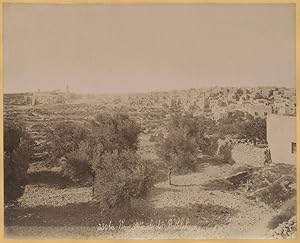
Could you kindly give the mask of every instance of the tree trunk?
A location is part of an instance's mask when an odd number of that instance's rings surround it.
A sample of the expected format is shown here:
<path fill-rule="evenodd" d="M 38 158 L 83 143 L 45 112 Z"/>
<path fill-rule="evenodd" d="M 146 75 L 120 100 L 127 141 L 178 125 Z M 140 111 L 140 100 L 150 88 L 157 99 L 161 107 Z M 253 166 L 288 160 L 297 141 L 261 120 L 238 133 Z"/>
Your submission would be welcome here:
<path fill-rule="evenodd" d="M 170 166 L 168 169 L 168 184 L 171 185 L 172 185 L 171 178 L 172 169 Z"/>
<path fill-rule="evenodd" d="M 95 173 L 96 174 L 94 170 L 92 172 L 92 190 L 91 197 L 94 197 L 95 183 L 95 175 L 96 177 Z"/>

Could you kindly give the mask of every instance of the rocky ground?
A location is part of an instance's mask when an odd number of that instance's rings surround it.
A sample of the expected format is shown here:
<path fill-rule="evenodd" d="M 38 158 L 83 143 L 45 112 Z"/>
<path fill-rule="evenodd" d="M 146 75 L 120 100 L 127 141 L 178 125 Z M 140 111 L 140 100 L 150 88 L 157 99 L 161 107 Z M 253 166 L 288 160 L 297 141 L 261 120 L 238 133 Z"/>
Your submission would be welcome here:
<path fill-rule="evenodd" d="M 172 185 L 168 185 L 165 181 L 157 183 L 148 198 L 133 202 L 134 212 L 133 219 L 128 226 L 127 222 L 118 229 L 117 225 L 105 225 L 99 216 L 97 206 L 94 202 L 90 201 L 91 187 L 75 187 L 69 184 L 66 188 L 61 187 L 62 181 L 57 178 L 57 183 L 50 184 L 47 180 L 38 183 L 36 172 L 32 172 L 32 183 L 27 186 L 24 195 L 19 199 L 18 204 L 5 210 L 5 235 L 9 238 L 27 237 L 36 238 L 101 238 L 160 239 L 169 238 L 174 239 L 178 238 L 195 239 L 258 239 L 279 238 L 267 226 L 271 218 L 278 212 L 264 204 L 246 198 L 243 190 L 229 190 L 222 184 L 215 184 L 216 179 L 227 177 L 233 169 L 232 165 L 208 165 L 202 167 L 199 172 L 187 175 L 172 176 Z M 47 177 L 42 173 L 42 178 Z M 55 169 L 52 173 L 56 174 Z"/>

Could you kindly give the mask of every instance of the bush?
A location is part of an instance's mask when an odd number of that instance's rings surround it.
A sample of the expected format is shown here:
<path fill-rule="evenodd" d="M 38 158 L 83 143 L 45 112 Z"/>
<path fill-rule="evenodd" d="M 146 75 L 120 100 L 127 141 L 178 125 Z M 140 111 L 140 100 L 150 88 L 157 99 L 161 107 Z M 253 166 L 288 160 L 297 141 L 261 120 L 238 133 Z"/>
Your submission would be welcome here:
<path fill-rule="evenodd" d="M 217 155 L 219 159 L 223 161 L 225 163 L 234 163 L 233 159 L 232 158 L 232 154 L 233 144 L 231 142 L 227 141 L 225 143 L 220 145 L 218 149 Z"/>
<path fill-rule="evenodd" d="M 9 203 L 15 200 L 20 197 L 23 193 L 25 189 L 25 185 L 27 184 L 27 172 L 31 158 L 32 158 L 34 146 L 34 141 L 30 138 L 23 125 L 9 122 L 5 120 L 4 125 L 4 189 L 4 200 L 5 204 Z"/>
<path fill-rule="evenodd" d="M 90 149 L 87 143 L 88 142 L 81 142 L 78 149 L 67 154 L 66 157 L 66 162 L 62 166 L 63 175 L 69 179 L 76 183 L 82 183 L 86 182 L 90 179 L 92 178 L 92 169 L 90 157 L 88 156 Z"/>
<path fill-rule="evenodd" d="M 218 148 L 218 145 L 217 138 L 212 137 L 210 138 L 206 138 L 205 141 L 206 146 L 203 146 L 203 150 L 202 148 L 203 153 L 204 153 L 211 156 L 215 156 L 217 152 Z"/>

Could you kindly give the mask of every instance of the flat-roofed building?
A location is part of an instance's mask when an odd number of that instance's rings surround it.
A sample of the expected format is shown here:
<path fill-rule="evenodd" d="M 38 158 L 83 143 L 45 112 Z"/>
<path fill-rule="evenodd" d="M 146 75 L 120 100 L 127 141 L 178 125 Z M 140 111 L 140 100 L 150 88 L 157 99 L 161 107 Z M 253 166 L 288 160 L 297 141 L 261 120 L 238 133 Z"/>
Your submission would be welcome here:
<path fill-rule="evenodd" d="M 260 104 L 255 104 L 251 105 L 248 105 L 246 109 L 248 113 L 249 113 L 255 117 L 257 117 L 266 118 L 267 116 L 268 115 L 272 113 L 272 107 L 268 105 Z"/>
<path fill-rule="evenodd" d="M 287 116 L 271 114 L 267 116 L 267 139 L 271 154 L 271 158 L 273 163 L 277 163 L 296 164 L 296 116 Z"/>

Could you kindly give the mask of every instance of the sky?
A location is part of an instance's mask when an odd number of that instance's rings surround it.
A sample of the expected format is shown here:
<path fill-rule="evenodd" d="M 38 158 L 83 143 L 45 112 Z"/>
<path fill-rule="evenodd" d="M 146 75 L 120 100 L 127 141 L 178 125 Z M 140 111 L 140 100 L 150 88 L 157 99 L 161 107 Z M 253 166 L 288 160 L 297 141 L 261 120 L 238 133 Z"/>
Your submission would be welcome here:
<path fill-rule="evenodd" d="M 295 6 L 291 4 L 233 4 L 150 5 L 112 5 L 96 4 L 88 5 L 4 4 L 4 92 L 9 93 L 42 90 L 64 89 L 67 83 L 73 92 L 96 93 L 142 92 L 153 91 L 195 88 L 211 86 L 278 86 L 295 87 Z"/>

